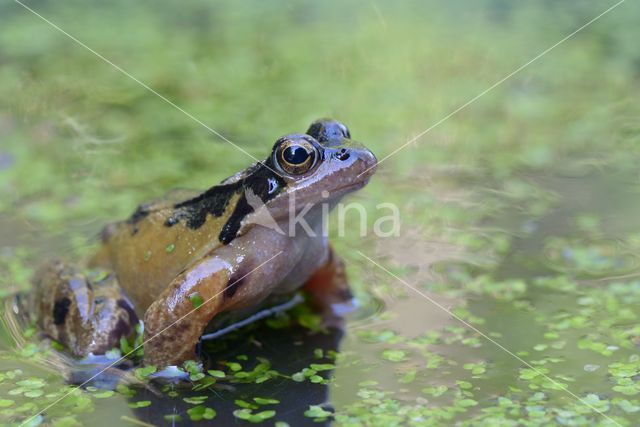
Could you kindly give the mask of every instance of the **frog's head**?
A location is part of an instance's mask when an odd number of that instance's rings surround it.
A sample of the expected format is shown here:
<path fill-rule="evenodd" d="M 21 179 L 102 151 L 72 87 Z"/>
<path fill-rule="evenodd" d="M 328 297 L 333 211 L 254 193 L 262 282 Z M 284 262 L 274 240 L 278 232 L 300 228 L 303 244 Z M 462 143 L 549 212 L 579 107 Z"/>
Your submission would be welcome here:
<path fill-rule="evenodd" d="M 362 188 L 373 174 L 377 163 L 376 157 L 363 145 L 352 140 L 346 126 L 336 120 L 322 119 L 311 124 L 306 134 L 292 134 L 281 137 L 275 142 L 270 157 L 230 177 L 200 196 L 175 206 L 182 212 L 177 215 L 187 217 L 187 226 L 197 228 L 204 223 L 208 214 L 213 213 L 216 217 L 220 217 L 234 196 L 241 193 L 218 238 L 225 244 L 230 242 L 241 232 L 243 227 L 258 223 L 266 225 L 274 221 L 279 222 L 287 220 L 292 215 L 292 207 L 296 213 L 312 205 L 317 206 L 328 204 L 331 208 L 344 195 Z M 313 209 L 314 216 L 319 209 Z M 175 224 L 175 220 L 168 225 Z"/>
<path fill-rule="evenodd" d="M 296 204 L 302 206 L 327 201 L 331 202 L 337 200 L 344 195 L 363 187 L 375 171 L 377 161 L 372 152 L 363 145 L 353 140 L 347 127 L 338 121 L 329 119 L 321 119 L 312 123 L 305 134 L 292 134 L 281 137 L 274 144 L 271 155 L 264 164 L 276 172 L 284 185 L 280 195 L 274 199 L 272 203 L 277 203 L 279 199 L 295 197 Z"/>

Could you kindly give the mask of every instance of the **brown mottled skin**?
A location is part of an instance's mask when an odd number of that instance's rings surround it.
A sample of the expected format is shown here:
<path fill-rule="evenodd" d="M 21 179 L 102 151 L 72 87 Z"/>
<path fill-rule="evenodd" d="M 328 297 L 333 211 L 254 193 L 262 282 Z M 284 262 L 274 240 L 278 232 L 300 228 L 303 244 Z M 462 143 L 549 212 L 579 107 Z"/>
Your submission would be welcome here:
<path fill-rule="evenodd" d="M 139 320 L 113 274 L 98 270 L 86 274 L 75 267 L 66 265 L 60 261 L 55 261 L 41 270 L 36 276 L 34 290 L 29 296 L 30 305 L 37 318 L 39 325 L 48 336 L 65 345 L 76 355 L 85 356 L 90 353 L 99 354 L 119 345 L 120 337 L 131 334 Z"/>
<path fill-rule="evenodd" d="M 274 146 L 271 156 L 202 193 L 181 191 L 172 193 L 163 199 L 140 206 L 130 219 L 107 226 L 103 233 L 103 245 L 87 266 L 108 271 L 109 275 L 101 286 L 80 284 L 91 282 L 86 276 L 61 263 L 48 267 L 38 276 L 34 303 L 43 331 L 67 346 L 77 355 L 97 354 L 117 345 L 120 337 L 130 334 L 137 320 L 133 310 L 144 320 L 144 363 L 160 366 L 174 365 L 195 357 L 195 348 L 206 326 L 219 314 L 251 309 L 272 295 L 292 293 L 306 284 L 312 297 L 331 303 L 348 298 L 349 292 L 342 262 L 332 252 L 322 231 L 321 202 L 333 207 L 341 197 L 364 186 L 373 173 L 376 158 L 367 148 L 351 140 L 347 127 L 334 120 L 320 120 L 313 123 L 305 134 L 293 134 L 280 138 Z M 308 228 L 290 219 L 292 211 L 296 216 L 302 212 Z M 295 198 L 295 212 L 288 206 Z M 104 308 L 98 309 L 98 295 Z"/>

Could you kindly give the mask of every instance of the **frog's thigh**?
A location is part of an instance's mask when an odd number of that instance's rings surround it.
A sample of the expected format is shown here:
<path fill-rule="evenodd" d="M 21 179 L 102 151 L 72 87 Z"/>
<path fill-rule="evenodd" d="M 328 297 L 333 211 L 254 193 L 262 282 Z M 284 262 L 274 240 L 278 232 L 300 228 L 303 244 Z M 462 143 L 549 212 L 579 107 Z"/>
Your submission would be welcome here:
<path fill-rule="evenodd" d="M 186 360 L 195 359 L 196 346 L 206 326 L 218 314 L 224 311 L 248 307 L 259 302 L 270 293 L 274 285 L 270 282 L 268 266 L 260 267 L 261 260 L 256 256 L 244 258 L 239 263 L 237 255 L 232 250 L 227 253 L 223 250 L 220 254 L 205 258 L 178 276 L 174 280 L 146 311 L 144 321 L 145 326 L 144 341 L 145 364 L 158 366 L 177 365 Z M 268 271 L 258 271 L 264 269 Z"/>
<path fill-rule="evenodd" d="M 113 274 L 103 276 L 98 280 L 93 280 L 84 275 L 80 268 L 57 261 L 47 266 L 38 273 L 35 282 L 35 289 L 32 295 L 32 304 L 40 325 L 47 335 L 66 346 L 73 353 L 78 356 L 85 356 L 90 353 L 101 354 L 118 345 L 121 337 L 129 335 L 138 322 L 137 318 Z"/>
<path fill-rule="evenodd" d="M 329 254 L 326 264 L 319 268 L 306 282 L 303 289 L 310 295 L 312 304 L 323 311 L 331 309 L 331 306 L 337 303 L 344 303 L 351 300 L 352 296 L 348 284 L 344 262 L 335 252 L 331 246 L 329 246 Z"/>

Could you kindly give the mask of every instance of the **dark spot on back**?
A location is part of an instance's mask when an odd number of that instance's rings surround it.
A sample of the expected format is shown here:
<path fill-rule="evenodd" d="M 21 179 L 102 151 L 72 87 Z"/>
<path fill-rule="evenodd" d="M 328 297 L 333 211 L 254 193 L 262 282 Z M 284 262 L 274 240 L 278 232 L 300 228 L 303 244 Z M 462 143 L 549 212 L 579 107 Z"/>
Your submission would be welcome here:
<path fill-rule="evenodd" d="M 138 323 L 138 319 L 137 315 L 133 309 L 133 308 L 129 302 L 123 299 L 119 299 L 118 301 L 117 299 L 117 306 L 123 309 L 128 313 L 129 319 L 129 327 Z"/>
<path fill-rule="evenodd" d="M 179 219 L 172 216 L 167 219 L 164 224 L 165 226 L 170 227 L 177 224 L 179 221 Z"/>
<path fill-rule="evenodd" d="M 149 206 L 145 205 L 141 205 L 137 207 L 137 208 L 131 216 L 127 221 L 127 223 L 131 224 L 135 224 L 143 219 L 147 216 L 149 215 L 150 211 Z"/>
<path fill-rule="evenodd" d="M 132 324 L 128 322 L 121 318 L 119 318 L 114 327 L 109 331 L 109 335 L 108 342 L 117 345 L 119 342 L 121 337 L 126 337 L 131 333 L 132 329 Z"/>
<path fill-rule="evenodd" d="M 225 244 L 230 243 L 236 236 L 241 226 L 242 220 L 249 214 L 253 212 L 253 208 L 248 203 L 244 194 L 243 194 L 239 200 L 232 214 L 222 228 L 219 235 L 219 241 Z"/>
<path fill-rule="evenodd" d="M 199 229 L 206 221 L 208 215 L 219 217 L 223 215 L 233 197 L 237 194 L 241 195 L 231 215 L 220 231 L 218 238 L 224 244 L 228 244 L 236 237 L 244 218 L 249 214 L 253 212 L 253 208 L 248 203 L 244 193 L 249 190 L 265 203 L 279 194 L 286 184 L 282 178 L 269 169 L 274 167 L 269 158 L 265 163 L 254 166 L 245 177 L 237 181 L 215 186 L 195 198 L 174 205 L 174 213 L 165 221 L 164 226 L 170 227 L 183 220 L 189 229 Z"/>
<path fill-rule="evenodd" d="M 233 297 L 240 288 L 246 284 L 249 278 L 250 274 L 248 274 L 246 269 L 241 269 L 233 274 L 230 278 L 226 287 L 223 294 L 224 299 L 229 299 Z"/>
<path fill-rule="evenodd" d="M 54 303 L 53 312 L 53 319 L 55 325 L 63 325 L 68 314 L 71 303 L 71 299 L 65 297 L 58 300 Z"/>
<path fill-rule="evenodd" d="M 165 221 L 164 225 L 170 227 L 176 224 L 181 220 L 185 220 L 187 227 L 194 229 L 200 228 L 206 221 L 208 214 L 218 217 L 224 213 L 231 199 L 238 191 L 240 187 L 239 183 L 234 184 L 220 185 L 211 188 L 197 197 L 174 205 L 174 214 Z"/>

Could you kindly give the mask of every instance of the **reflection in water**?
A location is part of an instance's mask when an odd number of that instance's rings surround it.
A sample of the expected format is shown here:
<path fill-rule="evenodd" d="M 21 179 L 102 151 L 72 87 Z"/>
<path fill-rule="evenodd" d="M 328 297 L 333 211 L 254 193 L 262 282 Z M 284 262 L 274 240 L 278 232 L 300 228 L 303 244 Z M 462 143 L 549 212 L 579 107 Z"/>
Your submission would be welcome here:
<path fill-rule="evenodd" d="M 307 381 L 297 382 L 282 378 L 259 384 L 239 384 L 216 386 L 209 392 L 185 390 L 178 397 L 172 398 L 165 395 L 158 395 L 149 390 L 145 390 L 137 394 L 133 401 L 148 400 L 153 403 L 148 407 L 135 409 L 135 416 L 141 420 L 156 425 L 166 424 L 165 414 L 180 414 L 182 419 L 181 425 L 190 425 L 185 411 L 194 406 L 185 402 L 183 398 L 210 394 L 204 405 L 214 408 L 217 412 L 216 425 L 233 425 L 238 421 L 233 415 L 233 411 L 239 409 L 235 401 L 239 399 L 249 402 L 255 397 L 275 399 L 281 403 L 260 408 L 276 410 L 277 415 L 274 419 L 287 422 L 292 426 L 312 425 L 316 426 L 329 424 L 315 422 L 303 415 L 310 405 L 323 405 L 323 409 L 330 409 L 328 385 L 316 384 Z M 243 338 L 220 343 L 213 353 L 204 352 L 205 364 L 209 369 L 219 368 L 222 361 L 235 359 L 239 355 L 246 355 L 249 361 L 255 361 L 258 357 L 269 360 L 272 369 L 284 374 L 290 375 L 307 367 L 312 363 L 332 363 L 332 360 L 316 357 L 319 349 L 325 354 L 337 351 L 343 332 L 333 329 L 325 333 L 316 333 L 310 334 L 308 328 L 294 327 L 283 330 L 272 329 L 263 324 L 251 331 L 250 339 Z M 265 424 L 272 425 L 273 419 Z M 243 368 L 251 370 L 251 365 Z"/>

